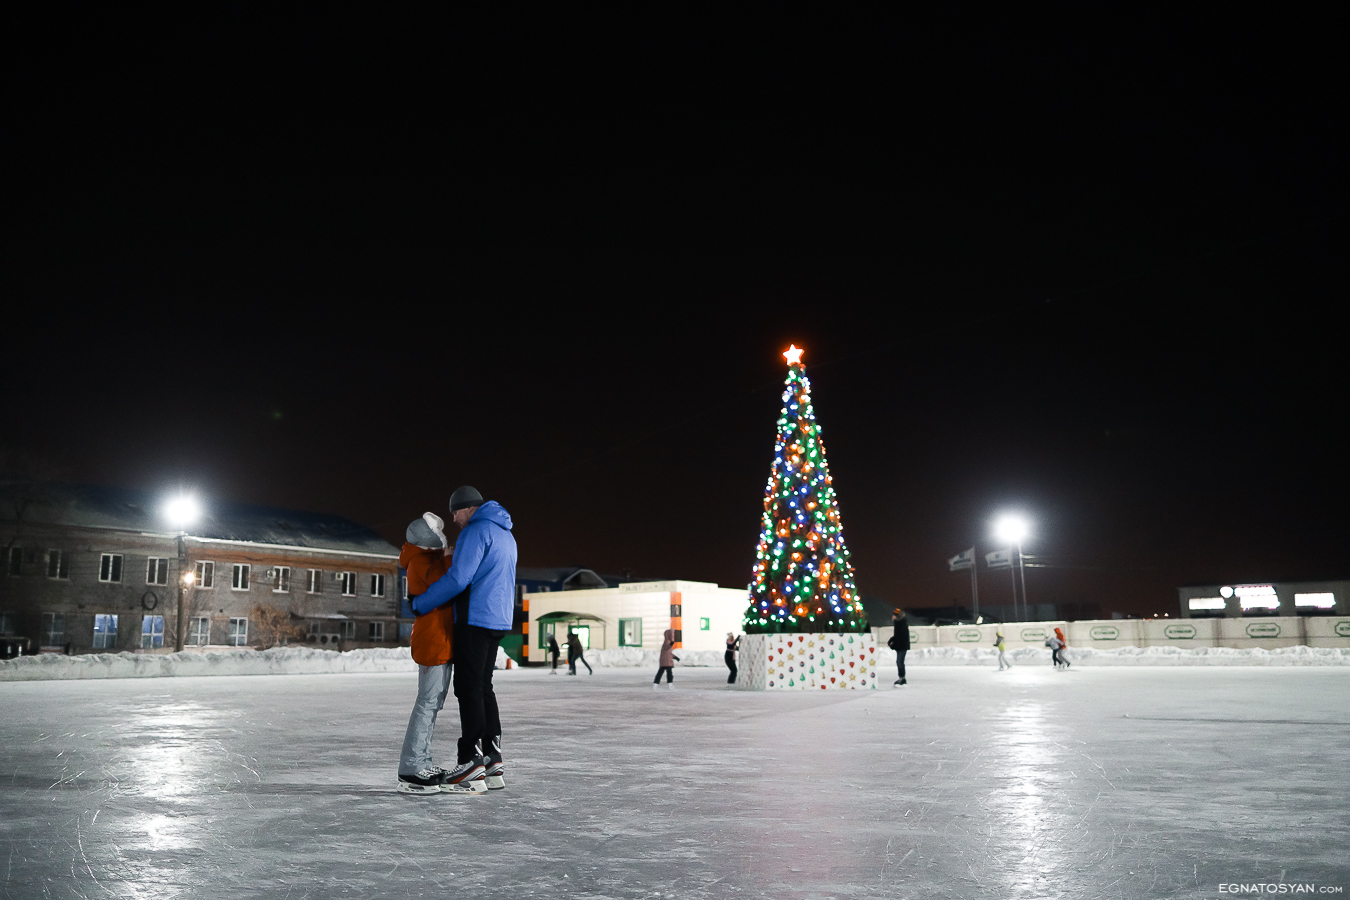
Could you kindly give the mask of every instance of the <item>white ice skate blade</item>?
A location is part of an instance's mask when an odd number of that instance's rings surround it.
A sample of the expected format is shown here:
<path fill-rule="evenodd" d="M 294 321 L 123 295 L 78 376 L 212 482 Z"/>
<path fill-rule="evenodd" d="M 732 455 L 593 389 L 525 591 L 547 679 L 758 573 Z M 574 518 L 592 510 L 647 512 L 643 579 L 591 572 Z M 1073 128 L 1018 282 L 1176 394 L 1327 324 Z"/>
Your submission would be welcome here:
<path fill-rule="evenodd" d="M 499 775 L 491 775 L 486 777 L 486 790 L 500 790 L 505 789 L 506 785 L 503 776 Z"/>
<path fill-rule="evenodd" d="M 410 783 L 400 781 L 397 785 L 397 792 L 414 795 L 429 795 L 441 793 L 442 788 L 438 785 L 421 785 Z"/>
<path fill-rule="evenodd" d="M 441 784 L 440 791 L 446 793 L 464 795 L 485 793 L 487 789 L 484 779 L 476 779 L 469 782 L 463 782 L 456 784 Z"/>

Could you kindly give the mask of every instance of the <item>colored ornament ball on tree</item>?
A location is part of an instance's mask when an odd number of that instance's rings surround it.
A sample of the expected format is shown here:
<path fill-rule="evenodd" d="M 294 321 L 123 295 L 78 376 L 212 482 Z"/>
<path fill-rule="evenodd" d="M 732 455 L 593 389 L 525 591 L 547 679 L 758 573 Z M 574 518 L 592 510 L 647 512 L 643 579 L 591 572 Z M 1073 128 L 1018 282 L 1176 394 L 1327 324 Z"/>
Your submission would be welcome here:
<path fill-rule="evenodd" d="M 803 350 L 792 346 L 784 355 L 789 363 L 773 463 L 766 488 L 761 535 L 752 574 L 750 605 L 743 622 L 746 633 L 860 632 L 866 629 L 866 617 L 854 583 L 854 572 L 842 533 L 838 504 L 810 397 L 810 384 L 800 359 Z"/>

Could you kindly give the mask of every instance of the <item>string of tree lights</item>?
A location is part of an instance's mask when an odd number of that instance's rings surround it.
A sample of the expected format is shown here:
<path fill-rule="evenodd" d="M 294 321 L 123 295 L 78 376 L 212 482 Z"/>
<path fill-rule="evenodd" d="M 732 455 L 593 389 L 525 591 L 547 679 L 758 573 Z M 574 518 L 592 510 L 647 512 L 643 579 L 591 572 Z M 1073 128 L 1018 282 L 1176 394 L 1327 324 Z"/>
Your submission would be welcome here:
<path fill-rule="evenodd" d="M 752 571 L 751 600 L 743 624 L 746 633 L 861 632 L 866 628 L 865 614 L 854 583 L 854 571 L 843 536 L 839 510 L 819 426 L 811 403 L 810 384 L 801 361 L 802 350 L 793 345 L 784 354 L 789 366 L 784 389 L 773 464 L 767 483 L 761 534 Z"/>

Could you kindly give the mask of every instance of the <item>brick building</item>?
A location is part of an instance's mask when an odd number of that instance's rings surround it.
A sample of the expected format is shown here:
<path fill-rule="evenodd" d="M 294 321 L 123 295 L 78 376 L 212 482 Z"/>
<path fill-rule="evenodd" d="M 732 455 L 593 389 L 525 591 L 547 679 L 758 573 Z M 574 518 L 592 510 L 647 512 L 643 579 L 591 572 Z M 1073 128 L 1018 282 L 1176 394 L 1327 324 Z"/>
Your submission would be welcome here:
<path fill-rule="evenodd" d="M 401 581 L 397 549 L 366 527 L 337 516 L 230 503 L 206 503 L 197 519 L 179 531 L 165 517 L 163 496 L 116 488 L 54 484 L 27 485 L 24 498 L 7 497 L 3 538 L 7 543 L 0 580 L 0 637 L 26 638 L 29 652 L 172 652 L 179 637 L 179 590 L 182 585 L 183 626 L 181 636 L 186 649 L 277 644 L 282 627 L 295 635 L 287 639 L 335 649 L 406 644 L 412 620 L 400 618 Z"/>

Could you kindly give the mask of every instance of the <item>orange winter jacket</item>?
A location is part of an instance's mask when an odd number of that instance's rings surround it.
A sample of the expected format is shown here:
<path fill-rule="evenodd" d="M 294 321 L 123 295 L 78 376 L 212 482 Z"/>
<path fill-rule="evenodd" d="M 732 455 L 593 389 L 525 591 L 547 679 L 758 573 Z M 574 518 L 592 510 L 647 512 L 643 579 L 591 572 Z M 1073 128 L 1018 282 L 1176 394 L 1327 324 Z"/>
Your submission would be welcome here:
<path fill-rule="evenodd" d="M 429 613 L 419 616 L 414 623 L 411 640 L 411 652 L 415 663 L 424 666 L 442 665 L 453 661 L 453 604 L 447 603 Z M 409 597 L 417 597 L 445 574 L 452 558 L 440 549 L 428 549 L 404 542 L 398 563 L 407 571 Z"/>

